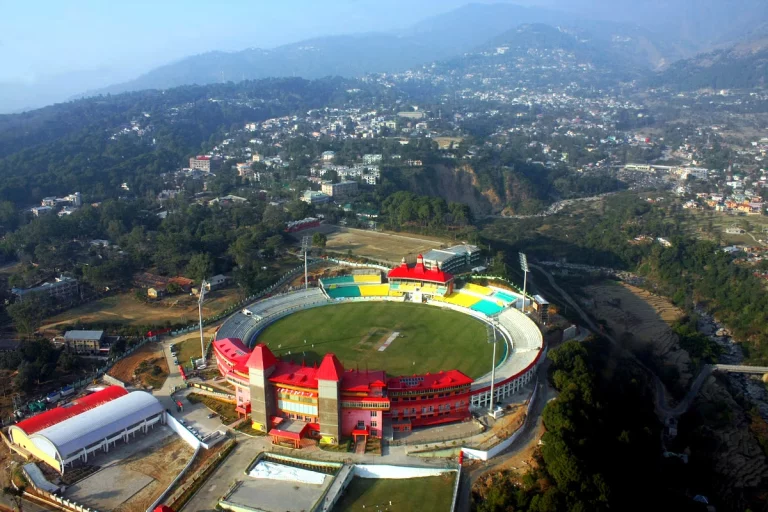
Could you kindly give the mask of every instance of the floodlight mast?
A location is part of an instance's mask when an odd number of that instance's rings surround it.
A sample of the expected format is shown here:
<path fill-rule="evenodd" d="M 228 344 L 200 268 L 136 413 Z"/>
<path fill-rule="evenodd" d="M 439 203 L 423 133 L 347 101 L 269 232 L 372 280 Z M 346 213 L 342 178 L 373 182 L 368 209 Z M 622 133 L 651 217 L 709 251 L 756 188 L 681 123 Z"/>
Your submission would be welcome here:
<path fill-rule="evenodd" d="M 301 247 L 304 254 L 304 268 L 305 286 L 305 290 L 308 289 L 308 282 L 307 259 L 307 253 L 311 246 L 311 238 L 308 236 L 303 236 L 301 242 Z"/>
<path fill-rule="evenodd" d="M 491 326 L 493 330 L 493 349 L 492 362 L 491 383 L 490 390 L 489 409 L 489 413 L 493 415 L 494 407 L 494 388 L 495 374 L 496 346 L 496 324 L 495 326 L 496 317 L 491 317 Z"/>
<path fill-rule="evenodd" d="M 209 284 L 205 279 L 203 279 L 200 286 L 200 290 L 198 302 L 199 310 L 199 325 L 201 345 L 201 357 L 202 365 L 205 365 L 205 349 L 203 329 L 202 318 L 202 307 L 204 300 L 206 289 Z"/>
<path fill-rule="evenodd" d="M 523 293 L 522 308 L 522 312 L 525 313 L 526 297 L 527 275 L 529 269 L 527 260 L 527 256 L 521 252 L 519 254 L 521 269 L 524 273 L 524 282 Z"/>

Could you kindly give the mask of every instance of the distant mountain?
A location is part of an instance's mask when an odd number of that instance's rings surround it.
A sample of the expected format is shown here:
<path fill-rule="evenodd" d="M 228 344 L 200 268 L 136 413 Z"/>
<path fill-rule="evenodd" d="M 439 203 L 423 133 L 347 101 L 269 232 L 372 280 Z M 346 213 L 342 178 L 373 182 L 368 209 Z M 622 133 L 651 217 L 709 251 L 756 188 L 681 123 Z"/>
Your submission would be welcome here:
<path fill-rule="evenodd" d="M 664 86 L 680 91 L 704 89 L 741 89 L 768 86 L 768 38 L 762 38 L 747 43 L 743 43 L 729 48 L 715 51 L 677 62 L 661 73 L 652 77 L 648 82 L 654 86 Z"/>
<path fill-rule="evenodd" d="M 269 49 L 252 48 L 236 52 L 211 52 L 193 56 L 157 68 L 133 80 L 86 93 L 86 95 L 104 94 L 146 89 L 163 89 L 188 84 L 203 84 L 269 77 L 298 76 L 309 79 L 333 75 L 357 78 L 367 73 L 400 71 L 431 62 L 461 55 L 475 50 L 494 38 L 522 24 L 544 24 L 568 28 L 576 34 L 586 31 L 601 44 L 621 54 L 634 65 L 653 68 L 661 67 L 674 60 L 692 55 L 694 50 L 676 45 L 671 33 L 655 33 L 632 24 L 584 20 L 568 12 L 501 3 L 497 4 L 469 4 L 449 12 L 426 19 L 395 33 L 370 33 L 316 38 Z"/>
<path fill-rule="evenodd" d="M 396 33 L 371 33 L 322 37 L 285 45 L 272 49 L 252 48 L 236 52 L 210 52 L 189 57 L 157 68 L 131 81 L 91 91 L 84 95 L 110 94 L 143 89 L 162 89 L 189 84 L 203 84 L 270 77 L 299 77 L 310 79 L 335 75 L 346 77 L 357 77 L 367 73 L 401 71 L 426 63 L 455 56 L 474 49 L 492 37 L 523 23 L 554 23 L 567 21 L 570 17 L 556 11 L 505 4 L 470 4 L 452 11 L 426 19 Z"/>

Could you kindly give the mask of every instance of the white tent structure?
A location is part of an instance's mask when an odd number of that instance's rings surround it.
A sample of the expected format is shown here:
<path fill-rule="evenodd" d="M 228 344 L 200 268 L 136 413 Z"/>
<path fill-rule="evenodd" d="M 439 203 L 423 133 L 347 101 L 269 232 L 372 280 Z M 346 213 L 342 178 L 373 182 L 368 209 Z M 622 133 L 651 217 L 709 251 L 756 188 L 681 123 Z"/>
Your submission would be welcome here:
<path fill-rule="evenodd" d="M 165 422 L 165 410 L 159 401 L 149 393 L 141 391 L 135 391 L 32 434 L 29 439 L 36 448 L 34 452 L 50 465 L 63 473 L 66 466 L 79 460 L 85 462 L 96 452 L 101 450 L 106 452 L 119 441 L 129 442 L 131 434 L 135 437 L 136 432 L 145 433 L 156 424 Z"/>

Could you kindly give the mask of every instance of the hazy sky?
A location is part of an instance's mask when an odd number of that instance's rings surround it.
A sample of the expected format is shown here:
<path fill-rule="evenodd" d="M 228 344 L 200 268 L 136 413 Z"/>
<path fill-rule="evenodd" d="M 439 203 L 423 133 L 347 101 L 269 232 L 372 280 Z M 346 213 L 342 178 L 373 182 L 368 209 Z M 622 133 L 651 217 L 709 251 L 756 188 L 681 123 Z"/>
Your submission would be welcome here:
<path fill-rule="evenodd" d="M 321 35 L 387 30 L 408 26 L 420 19 L 464 5 L 471 0 L 131 0 L 0 0 L 0 82 L 15 81 L 33 82 L 54 75 L 76 71 L 109 71 L 130 76 L 175 59 L 210 50 L 237 50 L 249 47 L 269 47 Z M 534 3 L 538 0 L 523 0 L 515 3 Z"/>

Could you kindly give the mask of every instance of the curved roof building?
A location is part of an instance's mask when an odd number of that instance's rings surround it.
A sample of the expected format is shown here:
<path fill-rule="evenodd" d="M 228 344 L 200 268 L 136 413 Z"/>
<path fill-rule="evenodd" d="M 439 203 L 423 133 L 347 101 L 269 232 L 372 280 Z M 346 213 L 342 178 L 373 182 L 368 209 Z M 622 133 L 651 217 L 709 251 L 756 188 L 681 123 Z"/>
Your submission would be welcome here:
<path fill-rule="evenodd" d="M 74 400 L 67 405 L 50 409 L 32 417 L 26 419 L 10 427 L 9 430 L 12 440 L 16 441 L 15 436 L 22 434 L 27 436 L 66 420 L 77 415 L 120 397 L 129 394 L 126 390 L 119 386 L 110 386 L 99 391 Z"/>
<path fill-rule="evenodd" d="M 136 391 L 111 400 L 28 435 L 19 429 L 18 435 L 14 435 L 14 441 L 51 466 L 63 473 L 66 466 L 79 460 L 84 462 L 98 450 L 106 450 L 117 441 L 127 441 L 129 435 L 138 431 L 146 432 L 149 427 L 164 420 L 165 410 L 159 401 L 150 394 L 142 391 Z"/>

